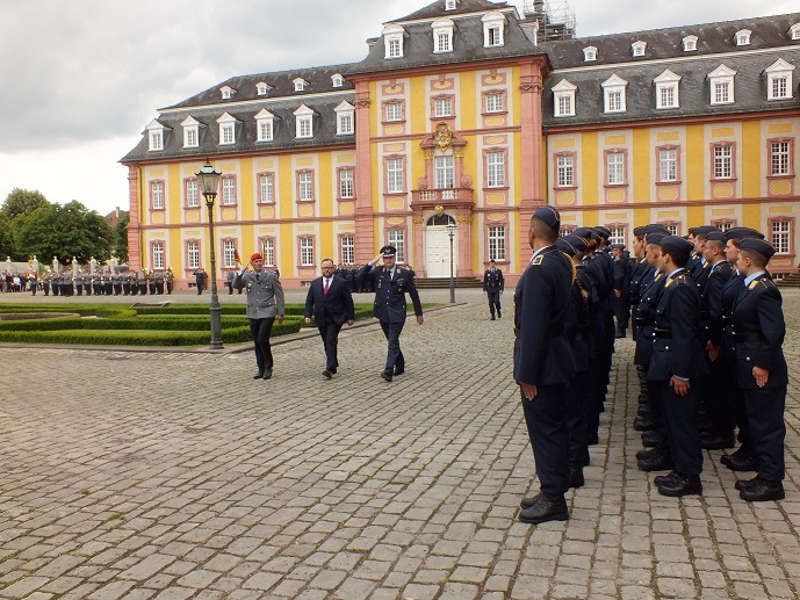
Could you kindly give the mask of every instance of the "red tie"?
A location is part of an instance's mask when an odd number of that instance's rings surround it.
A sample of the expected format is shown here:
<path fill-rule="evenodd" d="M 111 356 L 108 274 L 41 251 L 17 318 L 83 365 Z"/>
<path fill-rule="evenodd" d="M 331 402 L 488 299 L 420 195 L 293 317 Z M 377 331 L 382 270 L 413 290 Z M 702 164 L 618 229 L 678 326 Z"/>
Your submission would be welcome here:
<path fill-rule="evenodd" d="M 329 282 L 330 280 L 326 278 L 324 282 L 324 295 L 327 295 L 329 288 Z"/>

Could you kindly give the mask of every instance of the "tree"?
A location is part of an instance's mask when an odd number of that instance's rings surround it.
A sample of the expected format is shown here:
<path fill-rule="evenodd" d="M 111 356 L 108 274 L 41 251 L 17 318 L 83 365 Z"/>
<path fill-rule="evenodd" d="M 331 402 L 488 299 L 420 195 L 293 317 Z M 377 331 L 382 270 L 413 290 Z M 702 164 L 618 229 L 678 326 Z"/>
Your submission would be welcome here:
<path fill-rule="evenodd" d="M 38 209 L 49 204 L 45 197 L 39 191 L 32 191 L 19 188 L 14 188 L 8 195 L 0 210 L 0 215 L 4 216 L 9 222 L 13 222 L 18 216 L 29 214 Z"/>
<path fill-rule="evenodd" d="M 6 256 L 16 256 L 14 241 L 12 233 L 12 227 L 10 221 L 0 213 L 0 261 L 4 261 Z"/>
<path fill-rule="evenodd" d="M 121 215 L 113 231 L 113 254 L 119 259 L 120 263 L 124 264 L 128 262 L 128 242 L 127 231 L 130 219 L 130 212 L 124 212 Z"/>

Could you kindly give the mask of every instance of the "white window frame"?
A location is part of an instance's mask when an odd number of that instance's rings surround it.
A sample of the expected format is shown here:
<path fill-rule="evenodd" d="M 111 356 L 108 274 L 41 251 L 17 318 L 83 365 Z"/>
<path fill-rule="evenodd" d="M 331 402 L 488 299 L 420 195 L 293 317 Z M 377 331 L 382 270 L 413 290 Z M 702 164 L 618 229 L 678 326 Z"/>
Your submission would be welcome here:
<path fill-rule="evenodd" d="M 403 121 L 403 105 L 398 102 L 390 102 L 385 105 L 385 118 L 386 122 L 399 122 Z"/>
<path fill-rule="evenodd" d="M 264 238 L 262 241 L 263 254 L 264 258 L 264 265 L 270 267 L 275 267 L 275 240 L 272 238 Z"/>
<path fill-rule="evenodd" d="M 153 269 L 160 270 L 164 269 L 165 250 L 163 241 L 154 241 L 152 245 L 152 249 Z"/>
<path fill-rule="evenodd" d="M 405 263 L 405 230 L 401 229 L 390 229 L 387 233 L 387 244 L 395 247 L 397 251 L 396 258 L 397 263 Z"/>
<path fill-rule="evenodd" d="M 262 96 L 266 95 L 269 89 L 269 85 L 264 82 L 260 82 L 256 84 L 257 94 L 258 96 Z"/>
<path fill-rule="evenodd" d="M 148 143 L 148 151 L 163 151 L 164 147 L 164 126 L 154 119 L 146 128 Z"/>
<path fill-rule="evenodd" d="M 481 20 L 483 24 L 484 40 L 484 48 L 504 47 L 504 34 L 505 16 L 499 12 L 491 12 L 483 16 Z"/>
<path fill-rule="evenodd" d="M 735 36 L 735 40 L 736 46 L 743 46 L 750 45 L 750 39 L 752 31 L 748 29 L 744 29 L 736 32 Z"/>
<path fill-rule="evenodd" d="M 274 204 L 275 199 L 274 190 L 275 186 L 274 181 L 274 174 L 270 173 L 263 173 L 258 175 L 259 195 L 259 204 Z"/>
<path fill-rule="evenodd" d="M 683 52 L 687 52 L 696 51 L 697 47 L 698 37 L 694 35 L 686 36 L 682 39 Z"/>
<path fill-rule="evenodd" d="M 199 208 L 200 204 L 199 198 L 200 196 L 199 187 L 199 183 L 197 179 L 187 179 L 185 188 L 186 198 L 186 208 Z"/>
<path fill-rule="evenodd" d="M 791 223 L 789 220 L 779 219 L 771 221 L 771 229 L 770 234 L 771 242 L 775 249 L 777 254 L 789 254 L 791 247 Z"/>
<path fill-rule="evenodd" d="M 610 186 L 625 185 L 625 171 L 626 167 L 625 162 L 625 153 L 620 151 L 615 151 L 606 153 L 606 159 L 607 163 L 606 167 L 607 175 L 607 179 L 606 184 Z"/>
<path fill-rule="evenodd" d="M 293 79 L 294 92 L 301 92 L 306 91 L 310 83 L 300 77 Z"/>
<path fill-rule="evenodd" d="M 314 200 L 314 179 L 312 171 L 302 171 L 298 173 L 298 196 L 300 201 L 309 202 Z"/>
<path fill-rule="evenodd" d="M 354 168 L 344 168 L 339 170 L 339 197 L 343 199 L 352 199 L 355 197 L 354 184 Z"/>
<path fill-rule="evenodd" d="M 236 142 L 236 119 L 226 112 L 217 119 L 219 127 L 219 145 L 234 145 Z"/>
<path fill-rule="evenodd" d="M 486 107 L 485 108 L 487 113 L 500 113 L 505 111 L 504 100 L 504 93 L 490 93 L 485 96 Z"/>
<path fill-rule="evenodd" d="M 200 266 L 200 244 L 196 241 L 187 241 L 186 247 L 187 269 L 197 270 Z"/>
<path fill-rule="evenodd" d="M 436 118 L 453 117 L 453 96 L 446 96 L 448 97 L 436 98 L 434 101 L 434 117 Z"/>
<path fill-rule="evenodd" d="M 274 140 L 274 115 L 265 109 L 261 109 L 255 116 L 257 128 L 257 142 L 269 142 Z"/>
<path fill-rule="evenodd" d="M 314 239 L 310 237 L 302 237 L 300 240 L 300 266 L 305 267 L 314 266 Z"/>
<path fill-rule="evenodd" d="M 165 183 L 162 181 L 155 181 L 151 183 L 152 206 L 152 210 L 165 210 Z"/>
<path fill-rule="evenodd" d="M 642 41 L 637 41 L 632 43 L 632 57 L 644 57 L 646 53 L 647 42 Z"/>
<path fill-rule="evenodd" d="M 456 10 L 457 6 L 456 0 L 446 0 L 445 6 L 445 10 L 448 11 L 452 10 Z"/>
<path fill-rule="evenodd" d="M 486 154 L 487 174 L 487 187 L 492 188 L 501 188 L 506 187 L 506 169 L 505 152 L 501 151 L 493 151 Z"/>
<path fill-rule="evenodd" d="M 455 162 L 454 157 L 451 153 L 450 155 L 442 155 L 434 157 L 434 172 L 436 189 L 455 189 Z"/>
<path fill-rule="evenodd" d="M 388 59 L 403 58 L 403 37 L 401 33 L 400 35 L 387 36 L 385 39 L 385 45 L 386 49 L 385 58 Z"/>
<path fill-rule="evenodd" d="M 405 191 L 404 178 L 404 158 L 390 158 L 386 160 L 387 178 L 387 193 L 402 193 Z"/>
<path fill-rule="evenodd" d="M 452 53 L 454 49 L 453 31 L 454 27 L 453 21 L 448 18 L 435 20 L 432 24 L 432 29 L 434 49 L 433 51 L 435 54 L 442 53 Z"/>
<path fill-rule="evenodd" d="M 613 245 L 620 244 L 625 245 L 627 241 L 626 238 L 626 226 L 622 225 L 615 226 L 607 226 L 610 233 L 608 240 L 608 245 Z"/>
<path fill-rule="evenodd" d="M 200 123 L 193 117 L 189 116 L 180 123 L 183 129 L 183 144 L 184 148 L 196 148 L 199 144 L 199 127 Z"/>
<path fill-rule="evenodd" d="M 221 192 L 221 206 L 231 206 L 236 205 L 237 196 L 236 191 L 236 179 L 232 176 L 224 176 L 220 178 Z"/>
<path fill-rule="evenodd" d="M 332 75 L 331 79 L 332 81 L 332 87 L 336 88 L 340 88 L 343 87 L 344 79 L 342 75 L 337 73 L 337 74 Z"/>
<path fill-rule="evenodd" d="M 226 100 L 231 99 L 235 91 L 232 87 L 226 86 L 222 86 L 224 87 L 220 88 L 221 99 Z"/>
<path fill-rule="evenodd" d="M 770 141 L 770 148 L 769 167 L 771 176 L 787 176 L 791 174 L 792 145 L 789 140 Z"/>
<path fill-rule="evenodd" d="M 505 225 L 490 225 L 488 228 L 488 256 L 489 260 L 502 261 L 506 261 L 506 229 Z"/>
<path fill-rule="evenodd" d="M 558 117 L 575 116 L 576 104 L 575 99 L 577 86 L 563 78 L 561 81 L 552 88 L 554 104 L 553 109 L 554 113 L 554 117 Z"/>
<path fill-rule="evenodd" d="M 593 62 L 597 60 L 597 48 L 593 46 L 589 46 L 584 48 L 583 47 L 584 62 Z"/>
<path fill-rule="evenodd" d="M 733 144 L 720 144 L 713 147 L 713 162 L 712 167 L 715 180 L 733 179 Z"/>
<path fill-rule="evenodd" d="M 792 41 L 800 40 L 800 23 L 795 23 L 790 27 L 789 32 L 789 36 Z"/>
<path fill-rule="evenodd" d="M 355 264 L 355 237 L 352 235 L 345 235 L 340 238 L 340 255 L 343 266 L 351 266 Z"/>
<path fill-rule="evenodd" d="M 337 106 L 335 110 L 337 117 L 337 135 L 350 135 L 354 134 L 355 124 L 355 107 L 346 101 L 343 101 Z"/>
<path fill-rule="evenodd" d="M 658 182 L 677 182 L 679 169 L 678 160 L 678 152 L 676 148 L 663 148 L 658 150 L 659 176 Z"/>
<path fill-rule="evenodd" d="M 710 105 L 733 104 L 735 101 L 735 79 L 736 72 L 723 64 L 718 67 L 708 75 L 710 96 L 709 101 Z M 721 90 L 726 90 L 724 96 Z"/>
<path fill-rule="evenodd" d="M 674 223 L 669 223 L 664 225 L 669 232 L 670 235 L 675 236 L 679 235 L 679 225 Z"/>
<path fill-rule="evenodd" d="M 570 154 L 571 155 L 556 155 L 556 170 L 557 176 L 556 187 L 561 188 L 575 187 L 575 156 Z"/>
<path fill-rule="evenodd" d="M 611 74 L 613 75 L 601 84 L 604 91 L 604 113 L 623 113 L 627 111 L 626 93 L 626 89 L 628 82 L 622 79 L 617 74 Z M 618 102 L 614 99 L 618 97 Z"/>
<path fill-rule="evenodd" d="M 235 254 L 236 256 L 236 245 L 235 240 L 227 239 L 223 241 L 223 268 L 231 269 L 236 267 Z"/>
<path fill-rule="evenodd" d="M 660 110 L 678 108 L 680 107 L 679 88 L 681 77 L 667 69 L 654 79 L 656 94 L 656 109 Z M 667 92 L 671 92 L 672 103 L 666 103 L 663 95 Z"/>
<path fill-rule="evenodd" d="M 313 111 L 304 104 L 293 112 L 296 122 L 296 139 L 306 139 L 313 138 Z"/>
<path fill-rule="evenodd" d="M 767 77 L 767 100 L 784 100 L 793 98 L 793 74 L 795 66 L 780 58 L 764 70 Z M 776 94 L 776 87 L 783 80 L 783 94 Z"/>

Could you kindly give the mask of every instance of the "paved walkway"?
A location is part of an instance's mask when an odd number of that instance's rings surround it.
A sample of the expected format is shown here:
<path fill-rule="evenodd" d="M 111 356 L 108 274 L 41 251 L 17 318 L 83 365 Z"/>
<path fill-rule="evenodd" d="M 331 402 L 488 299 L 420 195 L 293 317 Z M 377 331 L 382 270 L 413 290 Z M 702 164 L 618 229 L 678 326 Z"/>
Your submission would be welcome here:
<path fill-rule="evenodd" d="M 532 457 L 510 368 L 511 317 L 491 323 L 483 305 L 473 304 L 431 314 L 421 328 L 409 321 L 402 340 L 409 370 L 389 385 L 378 377 L 385 351 L 382 333 L 374 327 L 345 332 L 340 343 L 341 374 L 330 382 L 322 379 L 323 355 L 318 340 L 295 341 L 277 348 L 274 379 L 253 381 L 254 361 L 248 353 L 223 356 L 0 348 L 0 562 L 0 597 L 37 599 L 332 598 L 355 599 L 589 598 L 593 600 L 665 598 L 797 598 L 800 591 L 800 397 L 797 374 L 800 363 L 800 294 L 786 293 L 791 330 L 786 348 L 793 372 L 787 411 L 787 499 L 750 506 L 733 490 L 734 474 L 719 465 L 719 452 L 705 453 L 704 496 L 679 500 L 659 497 L 648 475 L 635 468 L 638 435 L 631 428 L 638 390 L 628 341 L 620 341 L 612 379 L 613 399 L 602 417 L 601 444 L 592 448 L 585 487 L 570 495 L 571 520 L 531 527 L 515 521 L 520 497 L 534 489 Z"/>

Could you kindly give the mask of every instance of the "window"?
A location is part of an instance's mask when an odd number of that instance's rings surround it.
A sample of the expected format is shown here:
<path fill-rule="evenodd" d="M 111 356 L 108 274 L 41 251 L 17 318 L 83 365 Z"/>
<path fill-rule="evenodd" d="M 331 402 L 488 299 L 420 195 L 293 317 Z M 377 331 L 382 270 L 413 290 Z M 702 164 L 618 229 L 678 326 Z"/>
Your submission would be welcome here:
<path fill-rule="evenodd" d="M 266 174 L 260 174 L 258 179 L 259 185 L 259 202 L 262 204 L 274 204 L 274 175 L 270 173 Z"/>
<path fill-rule="evenodd" d="M 744 29 L 739 31 L 735 34 L 735 42 L 737 46 L 742 46 L 749 45 L 750 43 L 751 30 Z"/>
<path fill-rule="evenodd" d="M 159 270 L 164 270 L 164 246 L 163 242 L 154 242 L 152 246 L 152 259 L 153 268 Z"/>
<path fill-rule="evenodd" d="M 339 172 L 339 188 L 340 198 L 345 198 L 350 199 L 354 197 L 354 169 L 341 169 Z"/>
<path fill-rule="evenodd" d="M 500 12 L 491 12 L 484 15 L 481 20 L 483 24 L 484 36 L 484 47 L 490 48 L 493 47 L 500 47 L 504 45 L 504 34 L 505 16 Z"/>
<path fill-rule="evenodd" d="M 265 119 L 258 122 L 258 134 L 257 141 L 271 141 L 273 138 L 273 124 L 272 120 Z"/>
<path fill-rule="evenodd" d="M 164 210 L 164 201 L 165 197 L 164 192 L 164 182 L 159 181 L 157 182 L 151 182 L 151 204 L 153 210 Z"/>
<path fill-rule="evenodd" d="M 296 138 L 309 138 L 313 137 L 312 117 L 308 116 L 309 117 L 298 117 L 296 127 Z"/>
<path fill-rule="evenodd" d="M 793 97 L 793 91 L 792 76 L 795 69 L 793 65 L 782 59 L 778 59 L 765 70 L 767 77 L 767 100 L 776 100 L 789 99 Z"/>
<path fill-rule="evenodd" d="M 679 84 L 681 77 L 677 75 L 668 69 L 667 69 L 654 79 L 656 94 L 656 108 L 660 109 L 679 108 Z"/>
<path fill-rule="evenodd" d="M 149 151 L 158 151 L 163 150 L 163 130 L 154 130 L 149 132 Z"/>
<path fill-rule="evenodd" d="M 300 266 L 314 266 L 314 242 L 313 238 L 308 237 L 300 238 Z"/>
<path fill-rule="evenodd" d="M 486 95 L 486 112 L 491 113 L 504 112 L 504 98 L 502 93 L 492 93 Z"/>
<path fill-rule="evenodd" d="M 343 86 L 343 79 L 342 75 L 338 74 L 334 74 L 331 79 L 332 79 L 332 87 L 337 88 L 339 88 Z"/>
<path fill-rule="evenodd" d="M 502 44 L 502 39 L 501 30 L 499 26 L 492 26 L 487 29 L 487 41 L 486 45 L 490 47 L 501 46 Z"/>
<path fill-rule="evenodd" d="M 388 122 L 398 122 L 403 120 L 403 105 L 399 102 L 390 102 L 385 105 L 385 120 Z"/>
<path fill-rule="evenodd" d="M 791 26 L 790 31 L 790 38 L 793 40 L 800 40 L 800 23 L 796 23 Z"/>
<path fill-rule="evenodd" d="M 231 176 L 222 176 L 221 180 L 222 186 L 222 205 L 227 206 L 236 205 L 236 199 L 235 178 Z"/>
<path fill-rule="evenodd" d="M 489 260 L 502 261 L 506 260 L 505 227 L 506 226 L 490 226 L 488 229 L 488 240 Z"/>
<path fill-rule="evenodd" d="M 199 207 L 199 196 L 198 181 L 195 179 L 187 179 L 185 184 L 186 202 L 186 208 L 195 208 Z"/>
<path fill-rule="evenodd" d="M 771 176 L 782 176 L 791 174 L 791 146 L 788 140 L 776 141 L 770 143 L 770 164 Z"/>
<path fill-rule="evenodd" d="M 646 49 L 647 43 L 643 41 L 637 41 L 632 44 L 632 55 L 635 57 L 640 57 L 645 56 Z"/>
<path fill-rule="evenodd" d="M 183 142 L 184 148 L 191 148 L 198 147 L 199 143 L 199 127 L 200 123 L 190 115 L 180 123 L 183 129 Z"/>
<path fill-rule="evenodd" d="M 668 224 L 664 224 L 670 235 L 675 236 L 679 235 L 679 228 L 678 224 L 672 223 L 666 223 Z"/>
<path fill-rule="evenodd" d="M 453 51 L 453 34 L 454 26 L 453 21 L 447 18 L 443 18 L 437 20 L 432 23 L 434 49 L 434 53 L 447 53 Z"/>
<path fill-rule="evenodd" d="M 659 182 L 676 182 L 678 179 L 678 174 L 677 149 L 663 149 L 659 150 Z"/>
<path fill-rule="evenodd" d="M 265 266 L 274 267 L 275 265 L 275 243 L 274 239 L 270 238 L 264 239 L 262 244 L 263 250 L 264 262 Z"/>
<path fill-rule="evenodd" d="M 313 189 L 314 185 L 313 180 L 313 172 L 309 171 L 298 172 L 298 197 L 300 201 L 313 201 L 314 199 Z"/>
<path fill-rule="evenodd" d="M 232 144 L 235 142 L 234 129 L 234 124 L 227 124 L 222 126 L 222 144 Z"/>
<path fill-rule="evenodd" d="M 257 91 L 257 95 L 259 96 L 263 96 L 267 94 L 269 86 L 265 83 L 264 82 L 260 82 L 256 84 Z"/>
<path fill-rule="evenodd" d="M 729 231 L 731 229 L 736 226 L 735 221 L 729 220 L 725 220 L 723 221 L 712 221 L 712 225 L 716 226 L 720 231 L 725 232 Z"/>
<path fill-rule="evenodd" d="M 445 10 L 455 10 L 456 8 L 456 0 L 446 0 L 446 3 Z"/>
<path fill-rule="evenodd" d="M 235 258 L 236 252 L 236 245 L 234 240 L 223 240 L 223 268 L 235 268 L 236 264 Z"/>
<path fill-rule="evenodd" d="M 584 62 L 588 62 L 597 60 L 597 48 L 592 46 L 583 48 L 584 58 Z"/>
<path fill-rule="evenodd" d="M 574 172 L 574 155 L 561 155 L 557 157 L 557 187 L 572 187 L 575 185 Z"/>
<path fill-rule="evenodd" d="M 563 78 L 559 83 L 552 88 L 554 96 L 554 117 L 575 116 L 575 94 L 578 87 Z"/>
<path fill-rule="evenodd" d="M 787 220 L 773 220 L 771 223 L 771 241 L 778 254 L 788 254 L 791 248 L 790 241 L 790 222 Z"/>
<path fill-rule="evenodd" d="M 187 268 L 194 270 L 198 269 L 200 265 L 200 258 L 199 243 L 195 241 L 188 241 L 186 244 Z"/>
<path fill-rule="evenodd" d="M 487 184 L 489 188 L 505 187 L 505 152 L 489 152 L 487 155 Z"/>
<path fill-rule="evenodd" d="M 387 54 L 386 58 L 397 58 L 402 57 L 402 40 L 403 39 L 399 38 L 388 39 Z"/>
<path fill-rule="evenodd" d="M 297 78 L 293 80 L 294 88 L 294 92 L 301 92 L 306 90 L 309 85 L 308 82 L 301 78 Z"/>
<path fill-rule="evenodd" d="M 338 114 L 338 126 L 337 135 L 348 135 L 353 133 L 353 115 L 349 113 Z"/>
<path fill-rule="evenodd" d="M 574 116 L 573 101 L 572 95 L 565 94 L 557 95 L 557 105 L 556 116 Z"/>
<path fill-rule="evenodd" d="M 449 189 L 455 187 L 454 158 L 452 155 L 446 155 L 444 156 L 438 156 L 434 158 L 435 183 L 437 189 Z"/>
<path fill-rule="evenodd" d="M 605 113 L 626 112 L 626 91 L 627 81 L 614 74 L 601 84 L 604 90 L 605 108 Z"/>
<path fill-rule="evenodd" d="M 447 117 L 452 116 L 452 97 L 436 98 L 434 104 L 434 117 Z"/>
<path fill-rule="evenodd" d="M 721 65 L 708 75 L 710 86 L 710 103 L 715 104 L 734 103 L 734 77 L 737 72 L 723 65 Z"/>
<path fill-rule="evenodd" d="M 226 112 L 217 119 L 219 127 L 219 143 L 223 145 L 235 144 L 235 129 L 236 119 Z"/>
<path fill-rule="evenodd" d="M 396 260 L 399 264 L 405 262 L 404 239 L 404 230 L 393 229 L 388 231 L 388 244 L 394 246 L 397 250 Z"/>
<path fill-rule="evenodd" d="M 232 97 L 234 90 L 228 86 L 223 86 L 220 90 L 221 94 L 221 98 L 224 100 L 230 99 Z"/>
<path fill-rule="evenodd" d="M 609 245 L 620 244 L 626 244 L 626 230 L 625 226 L 608 226 L 610 233 L 608 241 Z"/>
<path fill-rule="evenodd" d="M 403 158 L 393 158 L 386 161 L 387 175 L 387 193 L 402 193 L 404 190 Z"/>
<path fill-rule="evenodd" d="M 436 45 L 435 52 L 451 52 L 451 37 L 450 33 L 446 32 L 441 32 L 437 34 L 436 41 Z"/>
<path fill-rule="evenodd" d="M 713 148 L 713 171 L 715 179 L 728 179 L 733 177 L 733 145 L 718 145 Z"/>
<path fill-rule="evenodd" d="M 607 155 L 607 185 L 625 185 L 625 154 L 622 152 L 609 152 Z"/>
<path fill-rule="evenodd" d="M 340 238 L 340 251 L 341 261 L 343 265 L 355 265 L 354 236 L 344 236 Z"/>
<path fill-rule="evenodd" d="M 693 35 L 684 37 L 682 41 L 683 47 L 684 52 L 695 51 L 697 50 L 697 45 L 698 37 Z"/>

